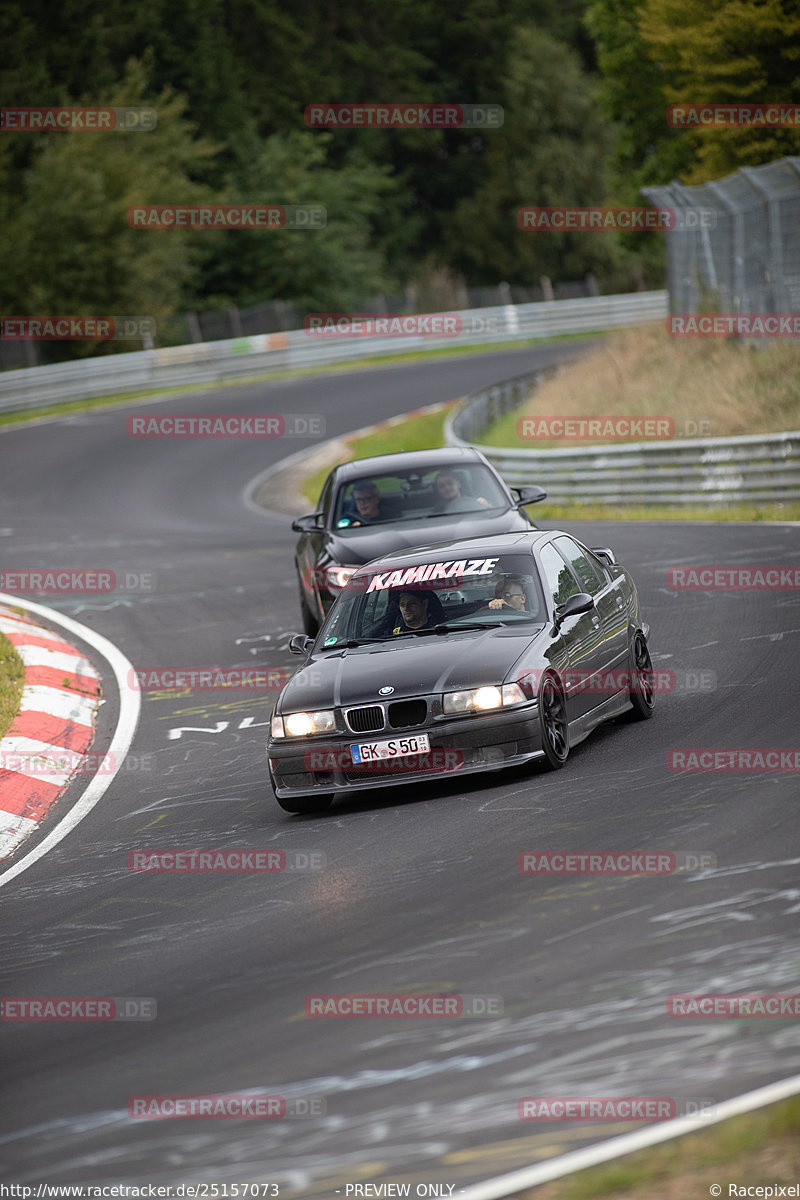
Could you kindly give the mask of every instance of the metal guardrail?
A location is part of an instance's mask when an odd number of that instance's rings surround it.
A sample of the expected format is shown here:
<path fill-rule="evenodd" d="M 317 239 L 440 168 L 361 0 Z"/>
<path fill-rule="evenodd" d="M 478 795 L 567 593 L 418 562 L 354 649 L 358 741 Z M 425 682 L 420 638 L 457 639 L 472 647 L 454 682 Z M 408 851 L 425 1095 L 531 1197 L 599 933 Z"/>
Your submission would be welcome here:
<path fill-rule="evenodd" d="M 559 449 L 503 448 L 481 445 L 478 438 L 497 418 L 521 405 L 541 380 L 560 368 L 552 368 L 492 385 L 466 398 L 445 423 L 445 442 L 452 446 L 477 445 L 509 484 L 536 483 L 545 489 L 552 504 L 601 503 L 621 506 L 651 503 L 682 505 L 714 503 L 796 501 L 800 498 L 800 431 L 710 439 L 689 439 L 658 443 L 633 443 Z"/>
<path fill-rule="evenodd" d="M 468 310 L 460 313 L 462 332 L 454 336 L 369 337 L 313 335 L 301 330 L 110 355 L 0 373 L 0 412 L 25 410 L 78 399 L 188 385 L 229 381 L 265 373 L 442 346 L 486 344 L 632 326 L 648 320 L 666 319 L 669 299 L 665 290 Z"/>

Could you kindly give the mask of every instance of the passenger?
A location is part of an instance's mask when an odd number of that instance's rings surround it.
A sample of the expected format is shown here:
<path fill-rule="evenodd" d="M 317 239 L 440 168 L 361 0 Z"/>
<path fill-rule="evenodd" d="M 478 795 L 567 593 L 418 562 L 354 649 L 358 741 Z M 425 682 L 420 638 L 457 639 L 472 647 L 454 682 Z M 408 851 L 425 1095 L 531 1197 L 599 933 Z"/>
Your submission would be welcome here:
<path fill-rule="evenodd" d="M 475 498 L 463 496 L 461 481 L 450 469 L 441 469 L 435 477 L 435 484 L 439 499 L 437 511 L 467 511 L 489 506 L 489 501 L 482 497 Z"/>

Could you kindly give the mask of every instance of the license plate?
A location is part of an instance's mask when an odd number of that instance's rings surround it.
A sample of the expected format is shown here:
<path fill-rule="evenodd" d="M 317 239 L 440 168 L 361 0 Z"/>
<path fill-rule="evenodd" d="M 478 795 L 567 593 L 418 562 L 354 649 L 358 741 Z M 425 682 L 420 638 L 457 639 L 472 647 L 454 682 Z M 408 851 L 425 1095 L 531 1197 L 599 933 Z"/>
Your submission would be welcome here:
<path fill-rule="evenodd" d="M 424 752 L 429 752 L 430 748 L 428 735 L 423 734 L 372 743 L 351 744 L 350 749 L 353 764 L 360 764 L 394 758 Z"/>

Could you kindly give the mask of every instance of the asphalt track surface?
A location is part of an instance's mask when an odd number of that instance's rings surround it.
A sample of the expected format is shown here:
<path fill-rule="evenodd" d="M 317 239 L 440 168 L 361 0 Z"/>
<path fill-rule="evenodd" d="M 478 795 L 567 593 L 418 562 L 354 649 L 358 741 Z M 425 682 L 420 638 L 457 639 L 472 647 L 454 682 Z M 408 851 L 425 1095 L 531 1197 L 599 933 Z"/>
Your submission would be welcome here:
<path fill-rule="evenodd" d="M 800 991 L 797 774 L 671 773 L 665 762 L 670 747 L 796 746 L 800 602 L 792 591 L 670 592 L 664 572 L 672 564 L 798 564 L 800 540 L 795 526 L 576 523 L 589 544 L 610 544 L 637 580 L 657 666 L 714 674 L 715 687 L 661 696 L 652 722 L 608 725 L 575 750 L 564 770 L 445 778 L 431 785 L 376 791 L 318 817 L 292 817 L 277 806 L 268 783 L 263 750 L 274 696 L 252 691 L 146 695 L 132 754 L 152 754 L 152 769 L 122 772 L 90 815 L 57 847 L 4 889 L 0 989 L 5 996 L 119 996 L 156 998 L 156 1020 L 124 1023 L 1 1023 L 6 1121 L 0 1147 L 3 1177 L 17 1183 L 274 1182 L 283 1196 L 331 1196 L 348 1184 L 391 1180 L 455 1188 L 635 1127 L 630 1123 L 522 1122 L 516 1106 L 522 1096 L 660 1096 L 688 1102 L 716 1101 L 800 1071 L 800 1022 L 788 1020 L 675 1020 L 665 1013 L 668 994 Z M 45 601 L 113 640 L 136 666 L 296 666 L 286 642 L 299 627 L 289 521 L 246 508 L 241 495 L 249 479 L 302 444 L 249 440 L 133 440 L 124 421 L 141 403 L 32 425 L 0 435 L 3 566 L 155 571 L 155 591 L 92 598 L 60 597 Z M 529 370 L 566 353 L 562 345 L 218 390 L 157 403 L 152 412 L 322 413 L 329 436 Z M 310 1020 L 303 1012 L 307 994 L 441 992 L 502 997 L 502 1017 Z M 326 869 L 304 874 L 134 874 L 126 868 L 129 851 L 149 847 L 314 850 L 326 856 Z M 529 877 L 517 872 L 520 851 L 634 850 L 710 851 L 717 867 L 657 877 Z M 128 1097 L 221 1093 L 324 1098 L 327 1114 L 274 1120 L 130 1120 Z M 112 699 L 98 745 L 111 727 Z M 546 501 L 535 516 L 547 528 Z"/>

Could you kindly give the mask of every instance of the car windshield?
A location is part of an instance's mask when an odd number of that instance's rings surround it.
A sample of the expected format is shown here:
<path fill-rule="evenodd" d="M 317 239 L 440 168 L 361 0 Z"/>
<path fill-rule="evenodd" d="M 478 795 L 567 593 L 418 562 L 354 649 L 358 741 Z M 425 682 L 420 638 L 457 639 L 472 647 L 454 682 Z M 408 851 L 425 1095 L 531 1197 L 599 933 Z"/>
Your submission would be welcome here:
<path fill-rule="evenodd" d="M 464 629 L 517 624 L 545 619 L 545 606 L 531 556 L 518 554 L 464 559 L 444 559 L 433 550 L 414 562 L 399 569 L 373 565 L 359 570 L 342 592 L 318 635 L 317 648 L 326 650 L 348 643 L 393 640 L 401 636 L 432 635 L 437 627 L 445 626 L 448 634 L 455 635 Z"/>
<path fill-rule="evenodd" d="M 421 471 L 412 470 L 368 476 L 348 482 L 339 489 L 333 514 L 333 527 L 344 531 L 378 523 L 417 520 L 461 513 L 485 513 L 507 508 L 509 501 L 491 471 L 480 463 L 450 467 L 441 466 Z"/>

